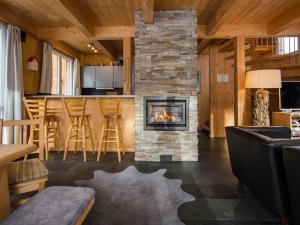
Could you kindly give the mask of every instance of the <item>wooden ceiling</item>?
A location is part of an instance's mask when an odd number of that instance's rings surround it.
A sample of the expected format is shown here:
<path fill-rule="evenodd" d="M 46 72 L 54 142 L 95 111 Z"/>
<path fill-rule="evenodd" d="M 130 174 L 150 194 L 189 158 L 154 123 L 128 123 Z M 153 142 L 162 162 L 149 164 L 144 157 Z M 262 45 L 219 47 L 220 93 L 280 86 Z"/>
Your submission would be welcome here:
<path fill-rule="evenodd" d="M 145 14 L 145 21 L 151 23 L 153 20 L 153 10 L 195 9 L 197 11 L 199 28 L 198 33 L 199 38 L 209 38 L 224 37 L 242 35 L 267 35 L 282 34 L 283 31 L 290 30 L 291 33 L 300 34 L 300 0 L 0 0 L 0 19 L 18 25 L 23 29 L 33 33 L 43 39 L 63 40 L 83 52 L 85 52 L 85 47 L 89 41 L 93 41 L 99 50 L 105 54 L 112 56 L 109 49 L 97 40 L 114 39 L 120 39 L 134 35 L 134 10 L 143 10 Z"/>

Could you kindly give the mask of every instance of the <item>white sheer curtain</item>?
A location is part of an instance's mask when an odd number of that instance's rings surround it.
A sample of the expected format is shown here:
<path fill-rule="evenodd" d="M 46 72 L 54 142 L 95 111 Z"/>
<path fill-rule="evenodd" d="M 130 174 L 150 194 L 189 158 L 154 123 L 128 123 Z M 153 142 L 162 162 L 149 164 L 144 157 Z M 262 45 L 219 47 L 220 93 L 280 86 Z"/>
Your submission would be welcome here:
<path fill-rule="evenodd" d="M 19 28 L 9 25 L 7 29 L 6 44 L 6 58 L 5 62 L 6 66 L 4 84 L 4 120 L 18 120 L 22 119 L 22 115 L 23 109 L 22 105 L 23 89 L 23 84 L 22 61 L 22 57 L 21 36 L 21 32 Z"/>
<path fill-rule="evenodd" d="M 0 118 L 3 118 L 4 110 L 4 85 L 5 77 L 6 71 L 5 73 L 6 67 L 5 68 L 6 55 L 6 34 L 7 26 L 3 24 L 0 21 Z"/>
<path fill-rule="evenodd" d="M 64 93 L 67 95 L 80 95 L 81 91 L 80 86 L 80 63 L 78 59 L 76 57 L 72 62 L 72 69 L 70 73 L 68 74 L 67 75 L 65 81 L 65 89 Z"/>
<path fill-rule="evenodd" d="M 81 89 L 80 72 L 80 63 L 79 59 L 75 58 L 73 62 L 73 87 L 72 89 L 73 95 L 80 95 L 81 93 Z"/>
<path fill-rule="evenodd" d="M 51 94 L 52 82 L 52 55 L 53 47 L 48 43 L 44 42 L 43 45 L 43 56 L 42 67 L 42 71 L 40 87 L 39 93 L 44 93 Z"/>

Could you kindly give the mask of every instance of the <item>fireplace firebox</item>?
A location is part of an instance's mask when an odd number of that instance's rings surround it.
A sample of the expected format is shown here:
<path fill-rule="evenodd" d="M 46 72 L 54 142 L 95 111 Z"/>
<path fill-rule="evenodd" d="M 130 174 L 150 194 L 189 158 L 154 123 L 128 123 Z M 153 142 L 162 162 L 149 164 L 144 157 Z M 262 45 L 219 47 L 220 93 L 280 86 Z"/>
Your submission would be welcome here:
<path fill-rule="evenodd" d="M 182 97 L 144 97 L 144 130 L 169 131 L 184 131 L 188 130 L 188 98 Z"/>

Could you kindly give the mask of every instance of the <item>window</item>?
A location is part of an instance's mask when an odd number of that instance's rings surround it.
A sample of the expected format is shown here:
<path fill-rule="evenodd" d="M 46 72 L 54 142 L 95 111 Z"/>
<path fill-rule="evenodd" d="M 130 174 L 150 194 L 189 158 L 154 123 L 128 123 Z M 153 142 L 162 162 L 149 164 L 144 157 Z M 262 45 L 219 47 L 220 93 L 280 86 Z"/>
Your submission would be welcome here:
<path fill-rule="evenodd" d="M 297 50 L 298 52 L 299 38 L 297 37 L 280 37 L 276 40 L 278 41 L 277 48 L 277 54 L 280 55 L 284 55 L 296 52 Z"/>
<path fill-rule="evenodd" d="M 73 60 L 65 55 L 56 51 L 53 51 L 52 58 L 52 87 L 51 94 L 60 94 L 65 95 L 69 93 L 67 82 L 67 79 L 71 79 L 72 75 L 72 64 Z"/>

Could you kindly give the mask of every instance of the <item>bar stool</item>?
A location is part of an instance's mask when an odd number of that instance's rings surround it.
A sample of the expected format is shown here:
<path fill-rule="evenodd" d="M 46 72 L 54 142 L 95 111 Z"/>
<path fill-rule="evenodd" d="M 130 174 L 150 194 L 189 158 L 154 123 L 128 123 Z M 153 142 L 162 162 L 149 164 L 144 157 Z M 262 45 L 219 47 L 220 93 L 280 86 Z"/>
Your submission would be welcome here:
<path fill-rule="evenodd" d="M 100 137 L 99 142 L 97 160 L 98 161 L 100 160 L 101 152 L 102 145 L 104 144 L 104 153 L 106 153 L 108 145 L 108 144 L 113 143 L 117 144 L 116 145 L 118 156 L 118 161 L 121 162 L 121 152 L 120 148 L 122 148 L 123 155 L 125 152 L 122 135 L 121 120 L 121 116 L 119 113 L 119 108 L 120 102 L 119 98 L 113 99 L 115 98 L 108 98 L 104 99 L 98 98 L 95 100 L 97 101 L 100 112 L 104 119 L 103 125 L 102 125 Z"/>
<path fill-rule="evenodd" d="M 29 116 L 30 120 L 42 119 L 44 125 L 45 118 L 46 98 L 42 99 L 27 99 L 24 97 L 23 96 L 23 101 L 26 109 Z M 29 140 L 32 140 L 32 143 L 37 145 L 41 147 L 39 144 L 39 133 L 40 129 L 39 125 L 34 125 L 33 128 L 33 132 L 30 132 L 30 135 Z M 46 161 L 47 159 L 47 151 L 46 153 Z M 27 158 L 27 154 L 25 157 L 25 161 Z"/>
<path fill-rule="evenodd" d="M 45 142 L 46 158 L 48 161 L 49 143 L 53 143 L 54 145 L 54 149 L 56 149 L 58 153 L 61 151 L 61 147 L 59 141 L 59 123 L 58 116 L 60 112 L 61 114 L 61 109 L 56 107 L 50 106 L 49 105 L 47 101 L 46 102 L 46 107 L 45 130 L 45 137 L 46 141 Z"/>
<path fill-rule="evenodd" d="M 62 98 L 64 105 L 67 112 L 68 119 L 70 123 L 64 152 L 64 156 L 63 160 L 66 161 L 68 149 L 70 142 L 75 142 L 75 154 L 77 151 L 77 144 L 80 143 L 82 144 L 83 154 L 84 161 L 86 161 L 86 139 L 90 139 L 93 151 L 95 150 L 92 135 L 89 119 L 89 115 L 85 115 L 86 99 L 84 98 L 76 98 L 68 99 Z"/>
<path fill-rule="evenodd" d="M 47 106 L 47 102 L 46 98 L 42 99 L 26 99 L 24 96 L 23 101 L 26 109 L 31 120 L 38 119 L 43 119 L 44 129 L 45 135 L 44 142 L 46 160 L 48 160 L 49 156 L 49 143 L 53 143 L 54 145 L 54 149 L 57 149 L 58 153 L 60 151 L 59 136 L 59 132 L 58 121 L 57 116 L 60 111 L 59 109 Z M 39 127 L 35 125 L 34 130 L 34 137 L 33 142 L 38 144 L 39 140 L 34 138 L 38 137 Z"/>

